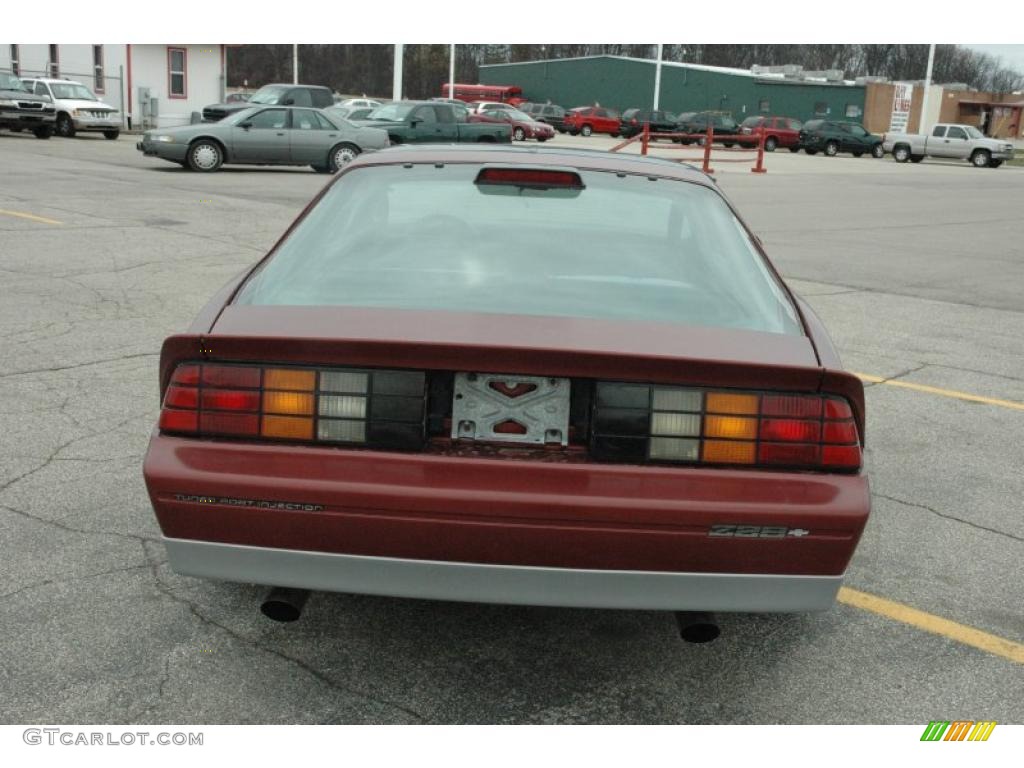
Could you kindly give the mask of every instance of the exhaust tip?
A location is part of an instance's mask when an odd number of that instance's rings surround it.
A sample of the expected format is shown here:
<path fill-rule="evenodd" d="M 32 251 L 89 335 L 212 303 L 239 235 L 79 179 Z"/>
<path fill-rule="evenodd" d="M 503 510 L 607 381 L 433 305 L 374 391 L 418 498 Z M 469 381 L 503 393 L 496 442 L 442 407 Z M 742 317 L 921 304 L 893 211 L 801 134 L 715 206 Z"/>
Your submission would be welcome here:
<path fill-rule="evenodd" d="M 276 622 L 285 623 L 297 621 L 301 616 L 304 605 L 310 594 L 308 590 L 284 588 L 273 588 L 262 602 L 260 609 L 264 616 Z"/>
<path fill-rule="evenodd" d="M 681 638 L 687 643 L 701 644 L 711 642 L 720 637 L 721 631 L 714 614 L 699 612 L 677 612 L 676 617 Z"/>

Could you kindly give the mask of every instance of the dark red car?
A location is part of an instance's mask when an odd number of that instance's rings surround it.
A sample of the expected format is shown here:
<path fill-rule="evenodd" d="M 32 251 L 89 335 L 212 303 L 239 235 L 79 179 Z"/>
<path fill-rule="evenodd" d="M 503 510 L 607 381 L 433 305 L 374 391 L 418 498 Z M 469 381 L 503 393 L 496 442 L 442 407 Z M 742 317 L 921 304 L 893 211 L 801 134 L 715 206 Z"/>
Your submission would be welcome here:
<path fill-rule="evenodd" d="M 753 116 L 747 118 L 740 124 L 739 133 L 745 136 L 749 136 L 750 140 L 742 139 L 738 142 L 744 146 L 756 146 L 760 141 L 761 134 L 765 135 L 764 144 L 765 151 L 772 152 L 779 147 L 786 148 L 795 153 L 799 151 L 799 133 L 803 125 L 800 121 L 792 118 L 775 116 Z"/>
<path fill-rule="evenodd" d="M 564 118 L 564 129 L 572 135 L 578 135 L 589 136 L 593 133 L 604 133 L 613 136 L 619 136 L 621 129 L 621 120 L 619 114 L 614 110 L 597 106 L 593 107 L 578 107 L 567 111 Z"/>
<path fill-rule="evenodd" d="M 536 120 L 529 115 L 515 108 L 509 109 L 485 109 L 479 112 L 471 113 L 468 119 L 469 122 L 487 122 L 509 124 L 512 128 L 512 140 L 517 141 L 524 141 L 528 139 L 534 139 L 542 143 L 555 136 L 555 129 L 550 125 Z"/>
<path fill-rule="evenodd" d="M 261 262 L 217 292 L 186 333 L 165 340 L 159 361 L 162 409 L 143 470 L 173 569 L 181 574 L 282 587 L 449 600 L 675 611 L 808 611 L 831 606 L 869 514 L 868 480 L 862 470 L 864 399 L 861 381 L 844 370 L 822 325 L 807 304 L 791 293 L 722 193 L 705 175 L 671 161 L 572 150 L 429 146 L 394 148 L 360 156 L 336 175 Z"/>

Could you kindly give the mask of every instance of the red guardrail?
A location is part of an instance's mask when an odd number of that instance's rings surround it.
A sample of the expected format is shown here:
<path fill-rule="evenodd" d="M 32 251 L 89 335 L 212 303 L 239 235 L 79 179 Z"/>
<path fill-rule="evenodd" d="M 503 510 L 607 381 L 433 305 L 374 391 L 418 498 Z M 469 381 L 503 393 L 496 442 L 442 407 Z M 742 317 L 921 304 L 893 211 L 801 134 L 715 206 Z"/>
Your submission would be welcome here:
<path fill-rule="evenodd" d="M 721 135 L 716 137 L 713 132 L 713 126 L 709 123 L 706 133 L 698 134 L 651 132 L 649 122 L 645 122 L 641 133 L 613 147 L 608 151 L 617 152 L 629 145 L 640 142 L 642 155 L 646 156 L 652 139 L 665 138 L 674 140 L 679 139 L 704 140 L 702 157 L 679 158 L 680 163 L 690 160 L 702 160 L 702 170 L 707 174 L 715 173 L 710 164 L 714 141 L 749 141 L 750 135 Z M 756 152 L 756 162 L 750 172 L 757 173 L 767 173 L 764 164 L 764 146 L 765 134 L 763 130 L 758 138 L 756 148 L 740 147 L 725 147 L 714 150 L 721 153 L 747 153 Z M 715 162 L 750 162 L 749 159 L 730 159 L 718 157 Z M 673 146 L 661 146 L 660 149 L 684 150 L 687 145 Z"/>

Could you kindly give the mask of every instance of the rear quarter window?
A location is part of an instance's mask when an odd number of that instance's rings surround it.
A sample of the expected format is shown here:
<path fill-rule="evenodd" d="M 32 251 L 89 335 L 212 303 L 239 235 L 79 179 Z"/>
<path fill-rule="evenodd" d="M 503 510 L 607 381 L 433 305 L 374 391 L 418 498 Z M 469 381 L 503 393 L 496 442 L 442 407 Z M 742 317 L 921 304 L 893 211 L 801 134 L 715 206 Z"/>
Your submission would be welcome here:
<path fill-rule="evenodd" d="M 802 334 L 795 310 L 748 235 L 717 192 L 695 183 L 600 172 L 581 173 L 586 188 L 577 194 L 502 187 L 483 189 L 474 184 L 479 165 L 358 167 L 340 177 L 240 291 L 236 303 L 260 305 L 325 305 L 630 320 L 744 329 L 789 334 Z"/>

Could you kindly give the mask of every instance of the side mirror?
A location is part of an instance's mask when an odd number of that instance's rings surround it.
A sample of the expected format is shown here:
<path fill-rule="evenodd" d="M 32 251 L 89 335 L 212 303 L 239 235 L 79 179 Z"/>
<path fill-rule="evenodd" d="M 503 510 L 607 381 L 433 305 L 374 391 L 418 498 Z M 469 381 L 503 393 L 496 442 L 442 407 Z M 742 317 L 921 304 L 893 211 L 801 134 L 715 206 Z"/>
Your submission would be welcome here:
<path fill-rule="evenodd" d="M 284 99 L 282 103 L 283 105 L 288 106 L 294 105 L 295 101 L 294 98 L 289 97 L 285 99 Z"/>
<path fill-rule="evenodd" d="M 411 127 L 415 127 L 419 125 L 424 119 L 420 117 L 412 117 L 410 120 Z"/>
<path fill-rule="evenodd" d="M 245 130 L 249 130 L 252 126 L 253 125 L 251 121 L 247 121 L 242 123 L 237 126 Z"/>

